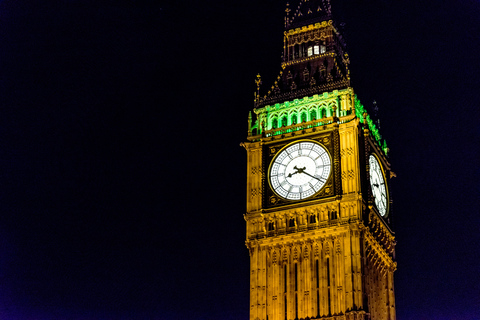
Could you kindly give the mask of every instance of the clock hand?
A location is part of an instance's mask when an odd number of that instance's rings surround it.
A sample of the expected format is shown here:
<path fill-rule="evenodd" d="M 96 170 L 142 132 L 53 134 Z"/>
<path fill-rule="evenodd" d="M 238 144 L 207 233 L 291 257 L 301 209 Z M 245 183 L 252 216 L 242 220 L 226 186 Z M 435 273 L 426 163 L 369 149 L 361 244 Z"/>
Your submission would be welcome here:
<path fill-rule="evenodd" d="M 305 167 L 301 168 L 297 168 L 297 166 L 295 166 L 294 169 L 295 169 L 299 172 L 297 173 L 304 173 L 304 170 L 307 168 Z"/>
<path fill-rule="evenodd" d="M 299 171 L 296 171 L 296 172 L 288 174 L 288 176 L 286 177 L 290 178 L 295 174 L 299 173 Z"/>
<path fill-rule="evenodd" d="M 295 171 L 297 172 L 291 173 L 286 177 L 290 177 L 289 178 L 293 176 L 295 174 L 300 173 L 304 173 L 304 171 L 306 168 L 307 167 L 301 168 L 297 168 L 297 166 L 295 166 L 294 169 L 298 171 Z"/>
<path fill-rule="evenodd" d="M 304 171 L 301 172 L 311 177 L 320 181 L 323 181 L 317 177 L 314 176 Z"/>

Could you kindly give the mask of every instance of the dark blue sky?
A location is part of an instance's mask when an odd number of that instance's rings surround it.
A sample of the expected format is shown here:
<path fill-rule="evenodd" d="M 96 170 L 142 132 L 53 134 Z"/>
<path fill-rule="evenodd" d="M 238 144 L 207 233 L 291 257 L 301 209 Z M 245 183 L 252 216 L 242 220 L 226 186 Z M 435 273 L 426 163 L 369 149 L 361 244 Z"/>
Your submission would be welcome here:
<path fill-rule="evenodd" d="M 246 0 L 242 2 L 204 1 L 191 4 L 148 1 L 56 1 L 40 2 L 4 0 L 0 2 L 0 235 L 0 319 L 248 319 L 249 256 L 245 245 L 245 207 L 246 153 L 238 144 L 246 138 L 247 112 L 253 108 L 254 77 L 260 72 L 266 85 L 278 74 L 283 43 L 283 2 Z M 343 21 L 351 64 L 352 86 L 365 106 L 371 110 L 373 100 L 377 101 L 382 133 L 391 149 L 390 160 L 397 176 L 391 186 L 397 245 L 396 299 L 398 319 L 477 319 L 480 308 L 480 258 L 478 246 L 480 239 L 480 123 L 479 99 L 480 5 L 479 1 L 400 1 L 372 0 L 366 5 L 364 1 L 332 0 L 339 22 Z"/>

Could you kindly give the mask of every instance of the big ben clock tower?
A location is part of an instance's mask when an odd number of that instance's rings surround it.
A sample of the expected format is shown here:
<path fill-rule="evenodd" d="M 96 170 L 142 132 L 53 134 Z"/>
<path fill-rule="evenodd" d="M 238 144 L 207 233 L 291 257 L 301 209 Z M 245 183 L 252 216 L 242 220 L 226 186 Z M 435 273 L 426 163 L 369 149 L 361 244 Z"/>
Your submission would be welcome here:
<path fill-rule="evenodd" d="M 261 92 L 261 77 L 257 76 L 254 115 L 249 114 L 247 142 L 241 143 L 247 151 L 247 179 L 246 244 L 250 254 L 250 320 L 334 319 L 352 319 L 395 320 L 394 272 L 397 266 L 394 260 L 395 241 L 390 222 L 389 182 L 393 174 L 387 156 L 387 147 L 377 128 L 350 86 L 349 59 L 342 36 L 332 21 L 330 0 L 300 0 L 298 7 L 286 9 L 283 61 L 277 79 L 265 93 Z"/>

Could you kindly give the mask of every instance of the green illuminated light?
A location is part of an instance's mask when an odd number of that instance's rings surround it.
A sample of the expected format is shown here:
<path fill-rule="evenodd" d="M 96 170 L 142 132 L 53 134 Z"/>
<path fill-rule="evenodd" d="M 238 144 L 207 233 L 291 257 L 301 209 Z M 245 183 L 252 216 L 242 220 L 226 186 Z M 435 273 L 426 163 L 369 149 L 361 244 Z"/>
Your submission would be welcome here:
<path fill-rule="evenodd" d="M 356 115 L 359 119 L 363 119 L 363 115 L 366 114 L 366 119 L 368 127 L 368 128 L 375 139 L 385 154 L 386 156 L 388 152 L 388 148 L 385 140 L 382 140 L 382 137 L 378 129 L 373 121 L 366 111 L 366 110 L 357 97 L 356 95 L 355 98 L 355 111 Z"/>
<path fill-rule="evenodd" d="M 249 116 L 249 129 L 250 135 L 258 135 L 265 132 L 266 136 L 273 136 L 325 125 L 332 123 L 332 119 L 334 107 L 336 111 L 335 116 L 339 118 L 341 123 L 343 122 L 341 118 L 352 114 L 352 108 L 351 103 L 353 91 L 350 87 L 343 90 L 335 90 L 332 92 L 324 92 L 321 94 L 276 104 L 271 106 L 269 105 L 253 110 L 257 116 L 254 126 L 251 123 L 251 119 Z M 368 128 L 376 141 L 385 154 L 389 151 L 386 142 L 382 137 L 377 127 L 355 94 L 354 102 L 355 116 L 363 121 L 363 115 L 366 114 L 366 120 Z M 317 121 L 324 119 L 326 121 Z"/>

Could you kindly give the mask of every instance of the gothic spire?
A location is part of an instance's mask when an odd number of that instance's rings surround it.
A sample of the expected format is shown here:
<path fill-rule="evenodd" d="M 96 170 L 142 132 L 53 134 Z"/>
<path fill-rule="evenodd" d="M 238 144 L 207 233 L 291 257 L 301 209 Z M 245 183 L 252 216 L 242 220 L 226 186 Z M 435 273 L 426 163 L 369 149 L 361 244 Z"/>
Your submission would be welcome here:
<path fill-rule="evenodd" d="M 301 97 L 310 96 L 328 91 L 347 88 L 350 84 L 349 59 L 341 32 L 335 27 L 332 17 L 330 0 L 298 0 L 298 6 L 291 6 L 287 4 L 285 20 L 284 45 L 283 60 L 279 75 L 267 93 L 261 96 L 258 86 L 255 101 L 257 107 L 268 104 L 272 104 L 280 101 L 291 100 Z"/>

